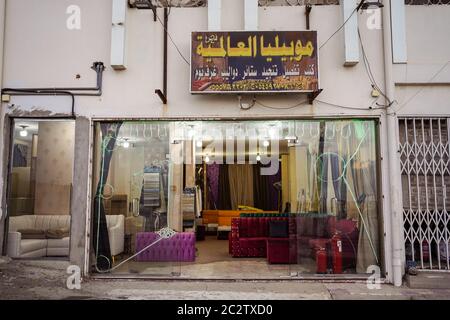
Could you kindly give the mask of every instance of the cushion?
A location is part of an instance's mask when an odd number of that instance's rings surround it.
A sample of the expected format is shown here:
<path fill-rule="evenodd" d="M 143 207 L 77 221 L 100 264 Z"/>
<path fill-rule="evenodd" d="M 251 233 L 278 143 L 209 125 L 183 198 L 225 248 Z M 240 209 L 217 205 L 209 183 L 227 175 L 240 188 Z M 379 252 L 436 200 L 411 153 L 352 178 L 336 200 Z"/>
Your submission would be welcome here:
<path fill-rule="evenodd" d="M 22 240 L 20 244 L 21 248 L 21 255 L 26 253 L 42 249 L 46 249 L 47 245 L 47 240 L 35 239 L 29 239 L 27 240 Z"/>
<path fill-rule="evenodd" d="M 21 235 L 22 239 L 46 239 L 46 235 L 44 230 L 36 229 L 19 229 L 18 232 L 22 234 Z"/>
<path fill-rule="evenodd" d="M 56 229 L 51 229 L 47 230 L 45 234 L 48 239 L 62 239 L 68 237 L 69 237 L 70 232 L 69 228 L 60 228 Z"/>
<path fill-rule="evenodd" d="M 289 237 L 288 226 L 288 222 L 286 221 L 269 221 L 269 237 L 274 238 L 287 238 Z"/>
<path fill-rule="evenodd" d="M 48 248 L 69 248 L 70 238 L 68 237 L 66 237 L 62 239 L 48 239 Z"/>

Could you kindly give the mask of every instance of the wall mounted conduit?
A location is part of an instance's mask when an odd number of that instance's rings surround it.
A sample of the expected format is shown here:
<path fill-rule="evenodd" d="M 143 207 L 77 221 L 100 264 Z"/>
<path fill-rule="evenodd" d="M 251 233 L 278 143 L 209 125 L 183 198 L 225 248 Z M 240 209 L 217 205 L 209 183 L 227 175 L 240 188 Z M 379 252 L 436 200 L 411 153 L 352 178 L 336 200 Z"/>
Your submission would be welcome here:
<path fill-rule="evenodd" d="M 76 119 L 75 110 L 75 96 L 101 96 L 102 94 L 103 73 L 105 69 L 103 62 L 94 62 L 91 68 L 97 73 L 96 83 L 96 87 L 64 87 L 42 88 L 4 88 L 1 90 L 1 94 L 7 94 L 13 96 L 70 96 L 72 101 L 71 110 L 71 118 Z"/>

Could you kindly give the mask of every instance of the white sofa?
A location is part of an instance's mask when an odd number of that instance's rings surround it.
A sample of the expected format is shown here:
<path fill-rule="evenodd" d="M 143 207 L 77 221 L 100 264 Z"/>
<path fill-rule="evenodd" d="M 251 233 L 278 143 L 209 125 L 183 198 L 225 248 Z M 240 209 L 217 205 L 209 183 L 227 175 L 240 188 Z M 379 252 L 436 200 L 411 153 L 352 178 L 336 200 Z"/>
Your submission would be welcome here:
<path fill-rule="evenodd" d="M 22 234 L 17 230 L 30 229 L 34 229 L 45 230 L 63 228 L 70 228 L 70 215 L 24 215 L 20 216 L 10 217 L 9 222 L 9 228 L 7 248 L 7 253 L 9 257 L 16 258 L 33 258 L 49 256 L 69 256 L 70 237 L 66 237 L 62 239 L 22 239 Z M 107 223 L 112 256 L 118 255 L 124 251 L 124 215 L 118 215 L 116 216 L 107 216 Z"/>

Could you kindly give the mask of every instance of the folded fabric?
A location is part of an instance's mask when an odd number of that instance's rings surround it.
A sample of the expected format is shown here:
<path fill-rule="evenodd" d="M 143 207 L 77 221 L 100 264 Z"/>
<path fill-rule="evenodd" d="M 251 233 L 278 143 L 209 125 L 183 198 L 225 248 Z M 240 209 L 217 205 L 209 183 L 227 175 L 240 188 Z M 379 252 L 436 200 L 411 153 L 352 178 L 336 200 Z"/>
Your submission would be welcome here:
<path fill-rule="evenodd" d="M 70 233 L 70 232 L 69 228 L 60 228 L 58 229 L 50 229 L 46 231 L 46 237 L 49 239 L 62 239 L 66 237 L 69 237 Z"/>
<path fill-rule="evenodd" d="M 46 238 L 46 234 L 45 230 L 33 229 L 21 229 L 17 231 L 22 234 L 21 235 L 22 239 L 44 239 Z"/>

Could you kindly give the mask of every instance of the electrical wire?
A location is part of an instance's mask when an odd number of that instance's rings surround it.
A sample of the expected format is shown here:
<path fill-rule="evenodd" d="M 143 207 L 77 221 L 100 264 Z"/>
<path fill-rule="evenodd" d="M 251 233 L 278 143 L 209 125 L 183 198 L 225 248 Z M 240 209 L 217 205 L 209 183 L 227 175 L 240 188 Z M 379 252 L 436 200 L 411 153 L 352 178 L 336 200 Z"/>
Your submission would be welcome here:
<path fill-rule="evenodd" d="M 255 99 L 256 104 L 264 108 L 275 110 L 288 110 L 296 108 L 303 105 L 308 101 L 305 100 L 300 102 L 292 106 L 286 107 L 273 107 L 261 102 L 262 101 L 256 100 Z"/>
<path fill-rule="evenodd" d="M 187 58 L 183 55 L 181 51 L 173 39 L 171 35 L 166 28 L 158 15 L 156 14 L 157 19 L 160 23 L 162 26 L 164 30 L 167 34 L 169 39 L 177 51 L 180 56 L 189 67 L 190 65 L 190 63 Z"/>
<path fill-rule="evenodd" d="M 388 97 L 386 95 L 375 80 L 375 76 L 373 74 L 371 66 L 362 40 L 359 27 L 358 28 L 358 37 L 362 51 L 363 55 L 363 61 L 366 72 L 369 79 L 371 83 L 373 88 L 377 90 L 388 102 L 388 106 L 382 106 L 385 107 L 390 107 L 393 103 L 393 101 Z"/>
<path fill-rule="evenodd" d="M 355 7 L 355 8 L 349 16 L 344 22 L 329 38 L 321 45 L 320 44 L 319 50 L 323 48 L 332 38 L 342 30 L 347 23 L 357 11 L 358 9 L 358 7 Z"/>
<path fill-rule="evenodd" d="M 320 100 L 319 99 L 315 99 L 316 102 L 328 105 L 345 109 L 354 110 L 360 110 L 364 111 L 373 110 L 386 109 L 383 107 L 377 107 L 375 108 L 372 106 L 376 103 L 378 99 L 374 100 L 371 105 L 365 108 L 340 105 L 333 103 Z"/>

